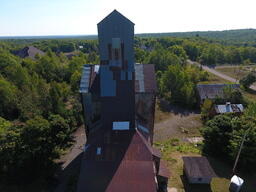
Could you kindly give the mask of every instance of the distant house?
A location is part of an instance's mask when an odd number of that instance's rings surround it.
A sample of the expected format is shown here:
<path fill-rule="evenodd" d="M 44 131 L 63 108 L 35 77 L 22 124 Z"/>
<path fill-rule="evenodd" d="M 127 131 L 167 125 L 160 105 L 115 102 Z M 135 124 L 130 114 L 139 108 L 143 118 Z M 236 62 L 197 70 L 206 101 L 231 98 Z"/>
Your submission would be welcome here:
<path fill-rule="evenodd" d="M 15 55 L 20 57 L 23 58 L 30 57 L 28 58 L 35 59 L 35 57 L 38 53 L 38 55 L 44 55 L 45 53 L 39 49 L 33 46 L 27 46 L 22 49 L 14 52 Z"/>
<path fill-rule="evenodd" d="M 216 177 L 216 175 L 214 171 L 210 165 L 206 157 L 182 157 L 184 164 L 184 173 L 185 173 L 189 183 L 192 184 L 210 184 L 211 181 L 213 177 Z"/>
<path fill-rule="evenodd" d="M 205 99 L 210 99 L 223 98 L 224 94 L 224 89 L 228 87 L 231 87 L 233 89 L 239 89 L 240 85 L 238 84 L 198 84 L 197 86 L 197 90 L 200 103 L 203 103 Z"/>
<path fill-rule="evenodd" d="M 80 53 L 80 51 L 75 51 L 71 52 L 63 53 L 68 59 L 70 59 L 75 56 L 78 56 Z"/>
<path fill-rule="evenodd" d="M 229 102 L 228 102 L 224 105 L 215 105 L 214 108 L 214 113 L 217 114 L 232 113 L 239 113 L 237 114 L 243 113 L 244 109 L 243 105 L 241 104 L 232 104 Z"/>

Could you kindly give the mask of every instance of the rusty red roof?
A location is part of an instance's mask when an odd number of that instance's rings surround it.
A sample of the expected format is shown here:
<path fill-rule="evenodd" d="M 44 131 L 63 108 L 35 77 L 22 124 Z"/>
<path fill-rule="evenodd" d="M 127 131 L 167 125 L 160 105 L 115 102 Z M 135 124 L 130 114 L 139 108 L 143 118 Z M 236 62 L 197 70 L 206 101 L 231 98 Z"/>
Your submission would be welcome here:
<path fill-rule="evenodd" d="M 121 191 L 124 192 L 128 191 L 139 192 L 143 191 L 152 192 L 156 192 L 157 186 L 155 179 L 156 174 L 154 171 L 154 164 L 152 156 L 152 152 L 145 143 L 142 137 L 137 130 L 132 134 L 126 134 L 125 133 L 126 137 L 122 137 L 122 141 L 111 142 L 110 144 L 99 145 L 100 142 L 95 142 L 96 145 L 89 146 L 86 150 L 84 157 L 82 161 L 82 165 L 80 173 L 80 179 L 78 183 L 78 192 L 91 191 L 106 191 L 117 192 Z M 98 146 L 101 148 L 101 154 L 99 155 L 96 154 Z M 141 180 L 143 177 L 143 185 L 141 185 Z"/>
<path fill-rule="evenodd" d="M 169 170 L 167 166 L 167 162 L 161 159 L 160 162 L 158 175 L 166 178 L 169 178 L 170 176 L 171 175 Z"/>

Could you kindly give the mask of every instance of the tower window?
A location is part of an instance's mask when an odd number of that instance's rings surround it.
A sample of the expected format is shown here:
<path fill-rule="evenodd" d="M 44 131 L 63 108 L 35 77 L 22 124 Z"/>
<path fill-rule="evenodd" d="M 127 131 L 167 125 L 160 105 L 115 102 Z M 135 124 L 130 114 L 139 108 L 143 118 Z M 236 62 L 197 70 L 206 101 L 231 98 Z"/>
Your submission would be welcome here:
<path fill-rule="evenodd" d="M 97 147 L 96 154 L 99 155 L 101 154 L 101 147 Z"/>

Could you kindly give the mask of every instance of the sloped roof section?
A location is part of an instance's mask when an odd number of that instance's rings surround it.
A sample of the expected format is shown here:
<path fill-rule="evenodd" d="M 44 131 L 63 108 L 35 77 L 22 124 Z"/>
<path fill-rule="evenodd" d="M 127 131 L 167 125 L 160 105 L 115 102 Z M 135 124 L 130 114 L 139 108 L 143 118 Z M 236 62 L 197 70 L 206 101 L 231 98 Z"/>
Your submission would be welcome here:
<path fill-rule="evenodd" d="M 154 93 L 157 91 L 157 87 L 156 82 L 154 65 L 152 64 L 135 64 L 135 92 L 139 93 L 143 93 L 145 92 L 150 93 Z"/>
<path fill-rule="evenodd" d="M 158 175 L 162 177 L 169 178 L 171 174 L 170 173 L 170 172 L 167 167 L 167 162 L 161 159 L 160 162 Z"/>
<path fill-rule="evenodd" d="M 85 65 L 84 64 L 83 69 L 82 75 L 80 83 L 80 88 L 79 92 L 82 93 L 88 93 L 90 84 L 91 72 L 91 65 Z"/>
<path fill-rule="evenodd" d="M 133 25 L 135 25 L 135 24 L 119 12 L 116 10 L 114 10 L 102 20 L 97 24 L 99 25 L 107 21 L 107 20 L 111 20 L 112 21 L 114 17 L 118 17 L 123 19 L 129 23 Z"/>
<path fill-rule="evenodd" d="M 101 156 L 97 156 L 96 151 L 97 146 L 90 146 L 86 151 L 83 158 L 82 162 L 82 166 L 80 172 L 80 178 L 78 184 L 78 192 L 90 191 L 127 192 L 133 191 L 134 192 L 139 192 L 143 191 L 152 192 L 156 192 L 157 186 L 156 181 L 155 183 L 154 163 L 152 159 L 152 153 L 149 147 L 145 143 L 142 137 L 137 130 L 132 134 L 126 135 L 122 140 L 122 142 L 118 142 L 109 144 L 105 144 L 101 146 Z M 140 183 L 143 179 L 143 184 Z"/>
<path fill-rule="evenodd" d="M 182 157 L 184 164 L 185 169 L 188 177 L 192 177 L 196 178 L 198 177 L 202 178 L 207 177 L 216 177 L 216 175 L 214 171 L 210 165 L 206 157 L 193 157 L 190 156 L 186 157 Z"/>
<path fill-rule="evenodd" d="M 33 46 L 28 46 L 26 47 L 25 47 L 22 49 L 14 53 L 16 55 L 22 58 L 24 58 L 28 57 L 32 59 L 35 59 L 35 57 L 37 54 L 40 55 L 44 55 L 45 53 L 39 49 Z"/>
<path fill-rule="evenodd" d="M 240 85 L 238 84 L 198 84 L 197 86 L 197 90 L 199 94 L 201 100 L 206 99 L 213 99 L 218 97 L 221 98 L 224 96 L 224 92 L 223 91 L 224 89 L 229 87 L 233 89 L 239 89 Z"/>
<path fill-rule="evenodd" d="M 231 103 L 224 105 L 215 105 L 215 109 L 216 113 L 222 114 L 223 113 L 242 113 L 244 110 L 244 108 L 242 104 L 229 104 Z"/>

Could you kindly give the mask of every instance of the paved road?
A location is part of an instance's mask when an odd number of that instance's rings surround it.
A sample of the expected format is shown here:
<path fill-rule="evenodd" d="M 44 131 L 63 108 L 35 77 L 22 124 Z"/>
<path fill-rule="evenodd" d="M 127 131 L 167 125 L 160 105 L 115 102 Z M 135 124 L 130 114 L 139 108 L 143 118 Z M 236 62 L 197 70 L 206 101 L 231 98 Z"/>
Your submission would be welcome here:
<path fill-rule="evenodd" d="M 239 83 L 239 81 L 233 78 L 218 71 L 217 71 L 213 68 L 211 68 L 207 66 L 201 65 L 203 69 L 204 70 L 213 74 L 217 76 L 227 80 L 234 83 Z M 200 63 L 195 62 L 188 60 L 189 65 L 190 64 L 194 64 L 200 66 Z M 255 91 L 256 91 L 256 86 L 254 85 L 253 85 L 249 87 L 251 88 L 251 89 Z"/>

